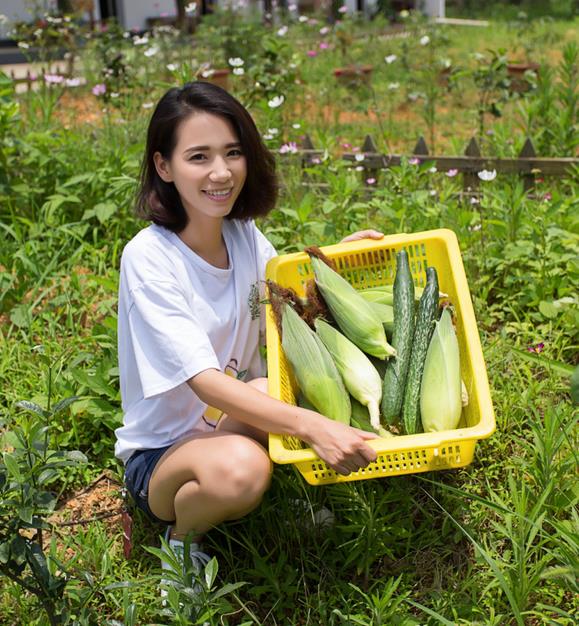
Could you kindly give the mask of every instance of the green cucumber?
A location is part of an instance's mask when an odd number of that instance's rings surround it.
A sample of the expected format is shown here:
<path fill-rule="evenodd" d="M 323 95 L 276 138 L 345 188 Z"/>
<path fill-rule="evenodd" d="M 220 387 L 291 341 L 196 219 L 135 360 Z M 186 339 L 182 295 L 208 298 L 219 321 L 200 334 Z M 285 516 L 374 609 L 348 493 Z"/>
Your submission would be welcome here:
<path fill-rule="evenodd" d="M 381 404 L 381 412 L 386 424 L 394 424 L 398 422 L 401 414 L 406 380 L 412 347 L 412 343 L 414 332 L 414 318 L 415 312 L 414 297 L 414 285 L 410 269 L 407 252 L 403 249 L 396 256 L 396 272 L 394 284 L 394 300 L 393 304 L 394 318 L 394 325 L 392 339 L 392 346 L 396 349 L 397 356 L 389 360 L 383 382 L 383 392 Z"/>
<path fill-rule="evenodd" d="M 437 273 L 434 267 L 428 267 L 426 271 L 427 282 L 419 303 L 415 326 L 412 348 L 404 395 L 402 413 L 404 432 L 408 434 L 414 434 L 422 430 L 420 415 L 420 388 L 426 355 L 437 317 L 439 306 L 439 290 Z"/>

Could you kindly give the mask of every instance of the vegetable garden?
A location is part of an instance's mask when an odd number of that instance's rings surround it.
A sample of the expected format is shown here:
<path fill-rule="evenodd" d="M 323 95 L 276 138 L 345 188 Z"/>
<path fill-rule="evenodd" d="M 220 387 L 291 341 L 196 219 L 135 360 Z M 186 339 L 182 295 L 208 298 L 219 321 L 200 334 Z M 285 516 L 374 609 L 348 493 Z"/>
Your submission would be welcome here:
<path fill-rule="evenodd" d="M 113 23 L 98 31 L 83 31 L 74 18 L 50 16 L 17 31 L 23 52 L 37 51 L 46 71 L 21 83 L 0 71 L 0 307 L 1 331 L 0 590 L 0 624 L 151 624 L 498 625 L 575 625 L 577 618 L 577 390 L 579 245 L 577 18 L 531 17 L 515 12 L 490 17 L 489 26 L 437 24 L 408 11 L 370 20 L 336 10 L 335 21 L 318 14 L 300 15 L 293 4 L 264 25 L 258 15 L 223 9 L 198 21 L 192 35 L 163 24 L 145 33 L 127 33 Z M 473 302 L 496 415 L 496 433 L 477 445 L 473 463 L 463 468 L 311 487 L 291 465 L 275 467 L 272 485 L 258 512 L 213 530 L 206 539 L 213 559 L 206 569 L 201 604 L 184 590 L 161 605 L 156 551 L 163 528 L 153 526 L 137 511 L 124 512 L 122 469 L 113 456 L 114 430 L 122 423 L 116 351 L 116 303 L 119 259 L 124 245 L 143 225 L 131 212 L 150 109 L 167 87 L 197 78 L 214 81 L 225 68 L 229 90 L 250 109 L 269 148 L 277 154 L 282 186 L 278 208 L 258 225 L 281 254 L 332 244 L 358 229 L 373 228 L 389 234 L 451 229 L 457 236 Z M 518 158 L 528 137 L 540 158 L 570 158 L 563 175 L 552 177 L 536 168 L 523 177 L 487 168 L 483 160 Z M 431 155 L 462 155 L 470 138 L 476 136 L 484 164 L 478 173 L 439 168 L 412 152 L 419 136 L 425 137 Z M 405 155 L 394 165 L 368 168 L 369 152 Z M 64 47 L 70 52 L 65 75 L 49 64 L 54 52 Z M 516 77 L 511 66 L 526 63 L 532 68 Z M 316 154 L 301 152 L 307 137 L 317 148 Z M 374 151 L 362 147 L 366 135 L 372 135 Z"/>

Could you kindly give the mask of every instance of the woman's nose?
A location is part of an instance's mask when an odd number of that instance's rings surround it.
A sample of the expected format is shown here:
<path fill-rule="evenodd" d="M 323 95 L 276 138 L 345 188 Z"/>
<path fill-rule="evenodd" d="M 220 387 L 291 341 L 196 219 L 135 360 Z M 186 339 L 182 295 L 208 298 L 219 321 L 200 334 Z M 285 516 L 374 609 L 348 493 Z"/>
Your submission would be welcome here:
<path fill-rule="evenodd" d="M 224 181 L 228 180 L 231 176 L 231 172 L 225 159 L 220 157 L 216 157 L 214 161 L 212 170 L 210 174 L 211 180 L 220 181 Z"/>

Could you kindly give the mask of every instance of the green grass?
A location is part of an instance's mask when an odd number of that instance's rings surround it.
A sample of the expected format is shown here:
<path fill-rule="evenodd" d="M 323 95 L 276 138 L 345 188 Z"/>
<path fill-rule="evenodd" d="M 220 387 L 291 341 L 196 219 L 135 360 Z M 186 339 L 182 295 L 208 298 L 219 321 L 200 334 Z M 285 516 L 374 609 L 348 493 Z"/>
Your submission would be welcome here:
<path fill-rule="evenodd" d="M 372 39 L 372 47 L 355 44 L 353 52 L 378 64 L 372 90 L 352 92 L 334 84 L 331 55 L 304 58 L 291 36 L 267 57 L 282 65 L 298 54 L 300 86 L 288 81 L 257 90 L 251 108 L 261 129 L 278 128 L 278 135 L 268 142 L 274 149 L 306 132 L 329 151 L 321 164 L 307 172 L 311 180 L 327 187 L 302 186 L 303 174 L 295 161 L 279 159 L 284 186 L 278 209 L 259 224 L 282 254 L 313 244 L 330 244 L 356 229 L 370 226 L 391 233 L 447 227 L 457 232 L 478 321 L 497 421 L 497 433 L 477 445 L 474 463 L 462 469 L 323 487 L 308 486 L 292 467 L 278 466 L 260 509 L 242 520 L 224 524 L 207 535 L 219 569 L 209 572 L 203 618 L 186 618 L 190 604 L 163 615 L 158 593 L 159 561 L 144 548 L 159 545 L 161 530 L 135 511 L 132 557 L 123 558 L 122 528 L 99 522 L 57 529 L 53 554 L 70 576 L 61 598 L 79 624 L 178 624 L 185 623 L 289 625 L 399 624 L 572 625 L 577 614 L 577 415 L 569 396 L 569 371 L 576 363 L 579 316 L 576 288 L 579 278 L 577 224 L 578 189 L 576 172 L 563 180 L 545 179 L 528 195 L 518 180 L 504 176 L 482 186 L 478 205 L 460 195 L 461 180 L 407 164 L 378 174 L 374 192 L 370 194 L 360 175 L 336 157 L 344 140 L 358 146 L 370 132 L 382 148 L 410 148 L 418 134 L 429 134 L 419 103 L 407 103 L 405 94 L 415 89 L 427 51 L 415 45 L 405 51 L 403 41 Z M 84 452 L 88 463 L 60 469 L 46 484 L 61 499 L 87 485 L 106 468 L 121 477 L 121 469 L 113 456 L 114 430 L 122 420 L 116 363 L 116 300 L 119 255 L 125 243 L 143 226 L 130 213 L 148 112 L 140 104 L 156 98 L 175 77 L 162 76 L 160 60 L 157 81 L 152 66 L 123 90 L 121 106 L 96 100 L 86 89 L 66 98 L 51 91 L 15 99 L 8 88 L 0 100 L 0 161 L 12 164 L 0 173 L 0 317 L 0 376 L 3 382 L 0 411 L 3 434 L 34 422 L 15 402 L 25 399 L 45 408 L 74 395 L 79 400 L 49 418 L 48 447 Z M 512 156 L 521 148 L 525 124 L 546 155 L 563 156 L 565 120 L 572 107 L 572 82 L 565 79 L 562 47 L 576 21 L 535 25 L 536 53 L 552 65 L 551 79 L 524 97 L 509 98 L 484 147 L 493 153 Z M 474 89 L 466 76 L 458 91 L 437 94 L 436 142 L 442 153 L 459 152 L 462 141 L 477 130 Z M 436 50 L 458 63 L 472 64 L 471 52 L 508 47 L 514 40 L 512 26 L 498 23 L 488 30 L 449 31 Z M 49 624 L 36 598 L 2 576 L 0 624 Z M 107 110 L 95 121 L 76 120 L 75 101 Z M 244 100 L 253 95 L 247 72 L 232 88 Z M 0 540 L 16 512 L 0 504 Z M 266 102 L 280 88 L 287 98 L 281 109 L 270 109 Z M 334 521 L 325 527 L 315 524 L 315 513 L 325 506 Z M 318 28 L 295 26 L 298 36 L 314 41 Z M 336 110 L 360 114 L 360 120 L 347 122 L 335 117 Z M 97 81 L 99 68 L 96 55 L 85 62 Z M 295 113 L 308 104 L 308 94 L 316 105 L 307 116 Z M 19 103 L 19 118 L 11 119 L 10 102 Z M 400 58 L 388 67 L 382 58 L 391 52 Z M 393 96 L 386 86 L 393 80 L 401 83 Z M 42 125 L 35 122 L 38 110 L 46 112 Z M 374 107 L 379 117 L 371 121 L 366 113 Z M 402 70 L 404 55 L 409 55 L 409 68 Z M 325 119 L 323 105 L 333 107 Z M 527 352 L 543 343 L 542 352 Z M 0 566 L 7 555 L 0 548 Z"/>

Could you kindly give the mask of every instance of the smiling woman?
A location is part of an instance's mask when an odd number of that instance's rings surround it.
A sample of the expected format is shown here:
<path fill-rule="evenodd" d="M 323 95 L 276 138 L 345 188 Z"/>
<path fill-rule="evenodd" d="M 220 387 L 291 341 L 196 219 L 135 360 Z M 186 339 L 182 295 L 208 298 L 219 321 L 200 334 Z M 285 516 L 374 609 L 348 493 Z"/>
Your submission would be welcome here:
<path fill-rule="evenodd" d="M 213 85 L 199 81 L 169 90 L 156 106 L 150 121 L 137 208 L 140 215 L 154 223 L 138 233 L 124 248 L 121 263 L 118 316 L 119 365 L 124 424 L 116 430 L 116 455 L 125 463 L 125 482 L 136 503 L 152 519 L 167 523 L 167 543 L 183 563 L 184 536 L 194 534 L 190 560 L 199 570 L 208 560 L 199 542 L 203 534 L 224 520 L 241 518 L 258 505 L 270 481 L 271 463 L 264 447 L 268 432 L 293 435 L 309 443 L 329 465 L 344 475 L 357 470 L 377 458 L 367 441 L 377 436 L 334 421 L 314 411 L 290 405 L 268 396 L 260 348 L 264 331 L 263 290 L 266 263 L 277 253 L 251 220 L 273 209 L 277 195 L 274 158 L 264 146 L 251 116 L 233 96 Z M 366 231 L 352 236 L 382 237 L 381 233 Z M 163 558 L 163 567 L 171 569 L 168 558 Z"/>

